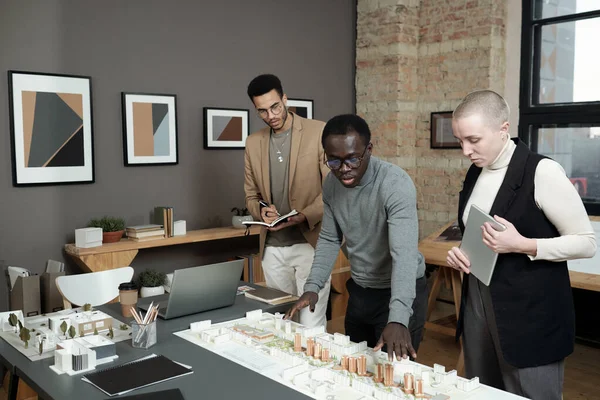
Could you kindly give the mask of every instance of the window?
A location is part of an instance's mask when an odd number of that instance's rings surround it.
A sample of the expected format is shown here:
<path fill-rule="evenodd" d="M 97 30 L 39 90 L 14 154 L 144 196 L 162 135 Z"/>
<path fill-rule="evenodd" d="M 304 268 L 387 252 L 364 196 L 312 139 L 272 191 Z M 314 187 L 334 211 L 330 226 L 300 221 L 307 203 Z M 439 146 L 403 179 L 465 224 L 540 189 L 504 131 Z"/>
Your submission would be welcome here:
<path fill-rule="evenodd" d="M 600 215 L 600 58 L 597 51 L 600 38 L 600 0 L 523 0 L 519 136 L 532 150 L 548 156 L 560 163 L 581 196 L 590 214 Z"/>

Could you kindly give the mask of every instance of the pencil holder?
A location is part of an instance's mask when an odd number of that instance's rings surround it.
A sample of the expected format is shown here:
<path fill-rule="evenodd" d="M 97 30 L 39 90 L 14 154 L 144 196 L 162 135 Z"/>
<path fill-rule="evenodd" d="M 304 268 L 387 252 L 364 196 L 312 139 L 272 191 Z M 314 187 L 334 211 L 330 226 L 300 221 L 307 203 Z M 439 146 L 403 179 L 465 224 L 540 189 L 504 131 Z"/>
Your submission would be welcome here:
<path fill-rule="evenodd" d="M 132 347 L 137 348 L 141 348 L 146 349 L 156 344 L 157 340 L 157 335 L 156 320 L 145 325 L 134 322 L 131 323 L 132 331 Z"/>

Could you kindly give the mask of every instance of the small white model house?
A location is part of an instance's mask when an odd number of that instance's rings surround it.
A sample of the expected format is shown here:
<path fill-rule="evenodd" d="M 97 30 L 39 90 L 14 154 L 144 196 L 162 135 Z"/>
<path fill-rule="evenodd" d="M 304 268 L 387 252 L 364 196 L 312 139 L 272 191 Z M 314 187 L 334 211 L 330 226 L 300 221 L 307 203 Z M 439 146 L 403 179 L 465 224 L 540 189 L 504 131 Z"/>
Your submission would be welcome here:
<path fill-rule="evenodd" d="M 61 325 L 64 321 L 66 324 L 66 329 L 67 333 L 71 326 L 75 327 L 76 334 L 77 336 L 92 334 L 96 332 L 102 332 L 107 331 L 113 326 L 113 318 L 106 314 L 100 311 L 89 311 L 66 315 L 58 315 L 49 317 L 48 324 L 49 328 L 57 335 L 62 334 Z"/>
<path fill-rule="evenodd" d="M 96 365 L 111 361 L 117 358 L 115 343 L 104 337 L 99 335 L 90 335 L 92 336 L 80 337 L 62 341 L 56 345 L 55 358 L 55 364 L 49 367 L 58 374 L 66 373 L 71 375 L 95 369 Z"/>

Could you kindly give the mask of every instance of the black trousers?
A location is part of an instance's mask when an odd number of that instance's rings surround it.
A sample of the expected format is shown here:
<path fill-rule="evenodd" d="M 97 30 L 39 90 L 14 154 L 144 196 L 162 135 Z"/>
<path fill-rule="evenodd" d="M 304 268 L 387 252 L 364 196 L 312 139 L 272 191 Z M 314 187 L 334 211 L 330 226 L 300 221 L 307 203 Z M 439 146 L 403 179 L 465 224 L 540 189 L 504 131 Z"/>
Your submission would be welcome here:
<path fill-rule="evenodd" d="M 350 278 L 346 284 L 349 293 L 349 297 L 345 320 L 345 332 L 352 342 L 357 342 L 367 341 L 368 347 L 374 347 L 378 341 L 384 329 L 388 322 L 389 304 L 391 297 L 391 289 L 381 289 L 363 288 L 357 284 Z M 425 276 L 416 280 L 416 296 L 412 306 L 413 313 L 409 321 L 409 329 L 413 348 L 417 351 L 422 339 L 427 310 L 428 294 L 427 281 Z"/>

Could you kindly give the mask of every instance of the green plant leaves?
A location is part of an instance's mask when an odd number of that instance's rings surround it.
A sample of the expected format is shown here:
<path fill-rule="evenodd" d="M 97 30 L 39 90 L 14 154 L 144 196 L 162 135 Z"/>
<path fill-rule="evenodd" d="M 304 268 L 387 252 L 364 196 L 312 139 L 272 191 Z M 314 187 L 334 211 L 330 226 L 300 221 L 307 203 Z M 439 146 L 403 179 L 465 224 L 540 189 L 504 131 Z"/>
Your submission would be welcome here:
<path fill-rule="evenodd" d="M 88 227 L 93 227 L 102 228 L 103 232 L 115 232 L 120 231 L 125 229 L 125 219 L 118 217 L 113 217 L 103 216 L 105 217 L 91 219 L 88 223 Z"/>
<path fill-rule="evenodd" d="M 141 272 L 138 278 L 140 286 L 149 287 L 156 287 L 164 285 L 166 282 L 166 275 L 164 272 L 160 272 L 152 269 L 147 269 Z"/>

